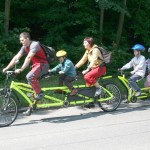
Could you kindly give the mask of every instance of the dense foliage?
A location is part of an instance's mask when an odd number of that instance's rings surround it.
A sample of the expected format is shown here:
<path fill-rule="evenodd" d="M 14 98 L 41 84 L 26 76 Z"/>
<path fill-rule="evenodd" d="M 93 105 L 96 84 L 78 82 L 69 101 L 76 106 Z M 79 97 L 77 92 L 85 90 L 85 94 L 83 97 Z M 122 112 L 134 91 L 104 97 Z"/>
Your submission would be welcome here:
<path fill-rule="evenodd" d="M 141 43 L 148 47 L 149 45 L 150 39 L 148 38 L 150 33 L 150 20 L 148 15 L 150 10 L 150 1 L 140 0 L 141 1 L 133 0 L 128 1 L 126 0 L 60 0 L 24 0 L 23 2 L 19 0 L 11 0 L 10 11 L 9 28 L 9 32 L 6 34 L 4 30 L 6 16 L 4 15 L 5 9 L 5 0 L 0 0 L 0 53 L 1 57 L 0 62 L 1 68 L 5 65 L 10 61 L 12 56 L 19 50 L 20 46 L 18 38 L 19 33 L 23 31 L 30 31 L 33 40 L 39 40 L 45 44 L 49 45 L 55 48 L 56 50 L 61 49 L 65 49 L 68 53 L 68 57 L 72 59 L 75 64 L 82 56 L 85 51 L 82 44 L 83 39 L 87 36 L 91 36 L 95 38 L 95 41 L 98 45 L 103 44 L 108 50 L 113 51 L 113 63 L 108 67 L 109 73 L 115 73 L 118 67 L 120 67 L 128 61 L 129 61 L 132 56 L 132 51 L 128 49 L 135 43 Z M 124 23 L 123 25 L 121 37 L 119 45 L 116 44 L 116 37 L 117 33 L 120 14 L 125 15 Z M 104 10 L 103 29 L 101 32 L 100 28 L 100 18 L 102 9 Z M 103 37 L 103 43 L 99 42 L 102 35 Z M 126 5 L 123 3 L 126 2 Z"/>

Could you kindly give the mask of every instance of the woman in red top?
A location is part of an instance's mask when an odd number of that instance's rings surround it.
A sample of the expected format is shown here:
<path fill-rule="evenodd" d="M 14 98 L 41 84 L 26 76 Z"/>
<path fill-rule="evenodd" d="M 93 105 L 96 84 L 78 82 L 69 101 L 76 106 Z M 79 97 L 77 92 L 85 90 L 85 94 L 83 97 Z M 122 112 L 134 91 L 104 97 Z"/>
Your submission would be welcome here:
<path fill-rule="evenodd" d="M 97 96 L 101 94 L 102 90 L 98 82 L 97 83 L 97 78 L 98 78 L 105 74 L 106 72 L 106 66 L 104 64 L 103 57 L 99 49 L 97 48 L 98 46 L 94 44 L 94 41 L 92 37 L 88 37 L 83 40 L 83 46 L 84 46 L 86 51 L 85 52 L 83 56 L 79 62 L 74 66 L 77 68 L 79 68 L 80 67 L 88 61 L 89 63 L 87 67 L 87 69 L 82 72 L 84 76 L 84 78 L 86 82 L 86 86 L 93 86 L 93 84 L 96 88 L 95 96 Z"/>

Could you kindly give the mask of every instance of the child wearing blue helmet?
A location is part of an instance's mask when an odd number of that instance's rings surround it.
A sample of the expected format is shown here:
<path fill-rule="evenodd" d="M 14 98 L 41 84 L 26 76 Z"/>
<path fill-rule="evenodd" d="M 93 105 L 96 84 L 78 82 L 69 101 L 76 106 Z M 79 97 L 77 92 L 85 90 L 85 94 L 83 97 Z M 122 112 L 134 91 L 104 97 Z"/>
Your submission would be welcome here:
<path fill-rule="evenodd" d="M 141 94 L 141 90 L 137 84 L 136 82 L 141 79 L 144 78 L 146 70 L 146 61 L 144 56 L 142 55 L 141 54 L 142 51 L 145 51 L 145 47 L 144 46 L 140 44 L 137 44 L 133 46 L 132 49 L 134 51 L 134 55 L 135 57 L 131 59 L 131 61 L 122 67 L 120 70 L 124 70 L 129 69 L 133 67 L 133 71 L 131 71 L 131 75 L 132 74 L 130 78 L 129 79 L 130 87 L 135 91 L 136 91 L 135 97 L 136 96 L 142 95 Z"/>

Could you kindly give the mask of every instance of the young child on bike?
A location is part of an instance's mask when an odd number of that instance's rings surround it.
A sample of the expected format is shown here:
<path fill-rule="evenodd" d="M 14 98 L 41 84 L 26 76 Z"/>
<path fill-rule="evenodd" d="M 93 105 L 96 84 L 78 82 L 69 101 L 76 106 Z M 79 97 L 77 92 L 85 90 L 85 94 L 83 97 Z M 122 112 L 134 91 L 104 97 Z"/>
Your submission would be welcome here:
<path fill-rule="evenodd" d="M 141 56 L 141 52 L 145 50 L 145 47 L 143 45 L 139 44 L 135 44 L 132 48 L 132 49 L 134 52 L 135 57 L 131 59 L 131 61 L 122 67 L 120 70 L 124 70 L 129 69 L 133 67 L 133 69 L 135 70 L 131 71 L 132 76 L 129 79 L 130 87 L 135 91 L 136 91 L 135 97 L 136 96 L 142 95 L 141 94 L 141 90 L 137 84 L 136 82 L 141 79 L 145 76 L 146 68 L 146 63 L 145 58 L 142 54 Z"/>
<path fill-rule="evenodd" d="M 150 87 L 150 59 L 149 57 L 146 61 L 147 70 L 148 74 L 146 78 L 146 82 L 144 83 L 144 87 Z M 149 56 L 150 58 L 150 47 L 148 50 Z"/>
<path fill-rule="evenodd" d="M 52 69 L 48 71 L 52 73 L 59 72 L 59 86 L 63 86 L 63 84 L 67 86 L 70 90 L 71 91 L 70 95 L 76 95 L 77 93 L 77 88 L 76 90 L 73 86 L 73 83 L 72 82 L 74 81 L 76 74 L 76 70 L 73 63 L 72 62 L 72 61 L 67 58 L 67 52 L 63 50 L 61 50 L 57 52 L 56 55 L 58 59 L 60 62 L 60 64 L 59 64 Z"/>

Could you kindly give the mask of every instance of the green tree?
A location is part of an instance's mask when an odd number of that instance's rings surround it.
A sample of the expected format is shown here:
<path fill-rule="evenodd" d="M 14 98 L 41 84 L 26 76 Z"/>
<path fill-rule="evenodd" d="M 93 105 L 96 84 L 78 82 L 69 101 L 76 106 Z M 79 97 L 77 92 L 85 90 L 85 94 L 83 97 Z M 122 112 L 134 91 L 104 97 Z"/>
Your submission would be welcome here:
<path fill-rule="evenodd" d="M 130 11 L 131 16 L 132 17 L 127 19 L 125 24 L 126 26 L 127 31 L 131 38 L 130 37 L 129 41 L 133 41 L 133 43 L 138 43 L 136 42 L 143 43 L 145 45 L 149 45 L 150 41 L 149 34 L 150 36 L 150 19 L 148 13 L 149 15 L 150 9 L 150 1 L 148 0 L 144 1 L 146 0 L 135 1 L 137 0 L 130 0 L 128 6 L 129 11 Z"/>
<path fill-rule="evenodd" d="M 121 12 L 120 13 L 119 21 L 118 28 L 116 38 L 116 45 L 117 47 L 120 43 L 122 33 L 124 22 L 125 12 L 123 11 Z M 126 7 L 127 0 L 123 0 L 122 2 L 124 7 Z"/>
<path fill-rule="evenodd" d="M 119 2 L 115 0 L 111 1 L 107 0 L 96 0 L 96 2 L 97 2 L 100 9 L 100 37 L 101 35 L 100 40 L 102 44 L 103 25 L 104 23 L 104 10 L 112 9 L 110 10 L 120 13 L 120 18 L 118 13 L 119 21 L 119 23 L 117 31 L 116 40 L 113 39 L 114 42 L 115 40 L 116 45 L 119 45 L 121 37 L 122 30 L 124 21 L 124 16 L 125 14 L 129 16 L 129 13 L 126 8 L 126 0 L 123 0 L 123 4 L 122 4 Z"/>
<path fill-rule="evenodd" d="M 46 44 L 55 48 L 56 50 L 63 49 L 67 50 L 69 56 L 75 64 L 85 51 L 82 44 L 83 39 L 87 36 L 91 36 L 95 38 L 95 41 L 98 45 L 102 43 L 104 45 L 115 54 L 113 57 L 115 66 L 112 67 L 118 66 L 129 58 L 128 56 L 132 54 L 127 50 L 135 43 L 142 43 L 147 46 L 149 45 L 150 20 L 148 15 L 150 10 L 149 6 L 150 2 L 149 1 L 141 0 L 140 1 L 134 0 L 127 1 L 125 0 L 85 0 L 81 1 L 77 0 L 33 0 L 24 0 L 23 2 L 19 0 L 12 1 L 10 0 L 0 0 L 0 54 L 4 55 L 0 64 L 4 64 L 11 58 L 9 57 L 12 53 L 16 53 L 20 47 L 18 39 L 19 33 L 23 31 L 30 31 L 33 40 L 38 40 Z M 112 44 L 120 46 L 113 48 Z M 11 12 L 10 9 L 10 5 L 3 5 L 6 4 L 10 4 L 11 1 Z M 6 11 L 9 15 L 5 15 Z M 4 26 L 6 27 L 4 31 Z M 4 33 L 8 33 L 7 35 Z M 123 57 L 121 60 L 121 56 Z"/>

